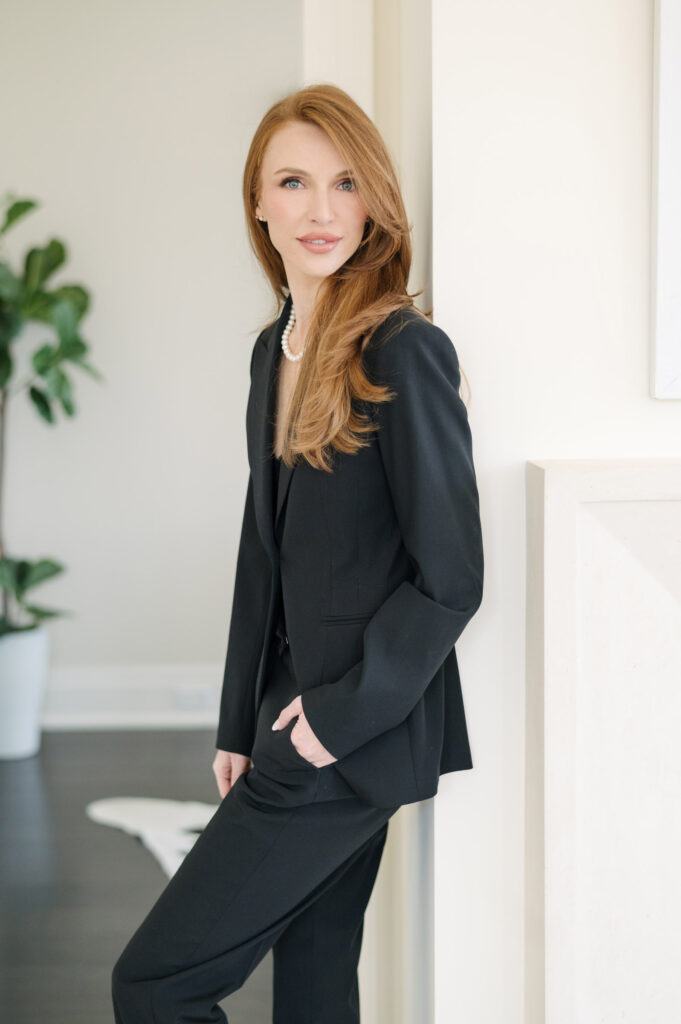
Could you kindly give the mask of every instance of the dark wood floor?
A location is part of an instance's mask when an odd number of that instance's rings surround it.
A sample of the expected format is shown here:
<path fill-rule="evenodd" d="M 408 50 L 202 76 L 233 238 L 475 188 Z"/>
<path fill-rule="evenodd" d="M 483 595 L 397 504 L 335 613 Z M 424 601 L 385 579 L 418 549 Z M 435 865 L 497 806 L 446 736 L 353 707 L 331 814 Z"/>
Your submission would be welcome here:
<path fill-rule="evenodd" d="M 155 858 L 137 838 L 87 819 L 84 807 L 95 799 L 120 796 L 139 796 L 219 803 L 219 796 L 210 767 L 214 756 L 214 730 L 44 732 L 41 752 L 33 758 L 0 762 L 0 1020 L 18 1024 L 111 1024 L 110 974 L 118 955 L 168 880 Z M 269 953 L 241 989 L 222 1003 L 231 1024 L 269 1024 L 272 1017 L 271 983 L 272 965 Z"/>

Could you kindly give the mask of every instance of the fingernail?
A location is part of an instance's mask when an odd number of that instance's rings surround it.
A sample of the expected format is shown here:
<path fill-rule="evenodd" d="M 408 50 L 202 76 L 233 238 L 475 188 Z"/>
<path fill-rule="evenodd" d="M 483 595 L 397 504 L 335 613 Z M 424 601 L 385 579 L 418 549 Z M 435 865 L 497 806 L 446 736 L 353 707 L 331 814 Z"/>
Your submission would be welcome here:
<path fill-rule="evenodd" d="M 272 725 L 271 729 L 277 731 L 280 729 L 280 726 L 277 719 Z"/>

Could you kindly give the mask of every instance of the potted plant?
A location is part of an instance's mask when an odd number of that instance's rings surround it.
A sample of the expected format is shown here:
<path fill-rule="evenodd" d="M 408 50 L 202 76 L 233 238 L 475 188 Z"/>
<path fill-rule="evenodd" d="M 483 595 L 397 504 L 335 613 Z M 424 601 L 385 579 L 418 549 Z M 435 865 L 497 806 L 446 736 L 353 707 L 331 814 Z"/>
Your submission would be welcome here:
<path fill-rule="evenodd" d="M 64 571 L 64 566 L 47 556 L 32 560 L 7 554 L 3 531 L 2 511 L 8 406 L 9 398 L 24 393 L 44 423 L 55 425 L 55 408 L 60 407 L 68 417 L 75 415 L 72 385 L 68 372 L 75 365 L 101 380 L 101 375 L 85 361 L 89 346 L 80 337 L 79 324 L 91 301 L 88 293 L 81 285 L 67 284 L 48 292 L 46 282 L 66 261 L 66 248 L 60 240 L 52 238 L 44 248 L 32 248 L 25 256 L 22 272 L 15 273 L 3 256 L 4 234 L 39 204 L 32 199 L 17 200 L 10 196 L 2 200 L 5 208 L 0 234 L 0 597 L 0 759 L 33 756 L 40 748 L 41 733 L 40 722 L 49 661 L 48 634 L 43 621 L 70 613 L 35 605 L 29 596 L 34 587 Z M 10 391 L 14 367 L 12 349 L 29 321 L 38 321 L 56 331 L 56 339 L 44 343 L 32 354 L 30 375 Z"/>

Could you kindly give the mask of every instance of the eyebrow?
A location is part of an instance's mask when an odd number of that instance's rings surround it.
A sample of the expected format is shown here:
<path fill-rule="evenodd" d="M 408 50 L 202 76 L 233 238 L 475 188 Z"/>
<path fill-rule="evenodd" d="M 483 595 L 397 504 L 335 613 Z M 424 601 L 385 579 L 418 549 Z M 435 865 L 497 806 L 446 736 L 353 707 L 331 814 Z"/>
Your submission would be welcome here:
<path fill-rule="evenodd" d="M 274 172 L 275 175 L 283 172 L 295 174 L 299 174 L 305 176 L 309 176 L 308 172 L 302 169 L 296 168 L 286 167 L 278 170 Z M 350 175 L 351 171 L 344 169 L 338 173 L 335 177 L 340 177 Z"/>

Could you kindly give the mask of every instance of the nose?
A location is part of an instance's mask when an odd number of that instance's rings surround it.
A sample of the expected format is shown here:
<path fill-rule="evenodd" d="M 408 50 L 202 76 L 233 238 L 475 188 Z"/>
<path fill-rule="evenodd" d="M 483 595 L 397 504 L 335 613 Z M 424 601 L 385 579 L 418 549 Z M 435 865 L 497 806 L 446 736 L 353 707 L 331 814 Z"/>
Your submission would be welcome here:
<path fill-rule="evenodd" d="M 332 201 L 328 194 L 322 190 L 313 193 L 310 203 L 309 212 L 310 219 L 317 224 L 325 225 L 333 219 L 333 206 Z"/>

